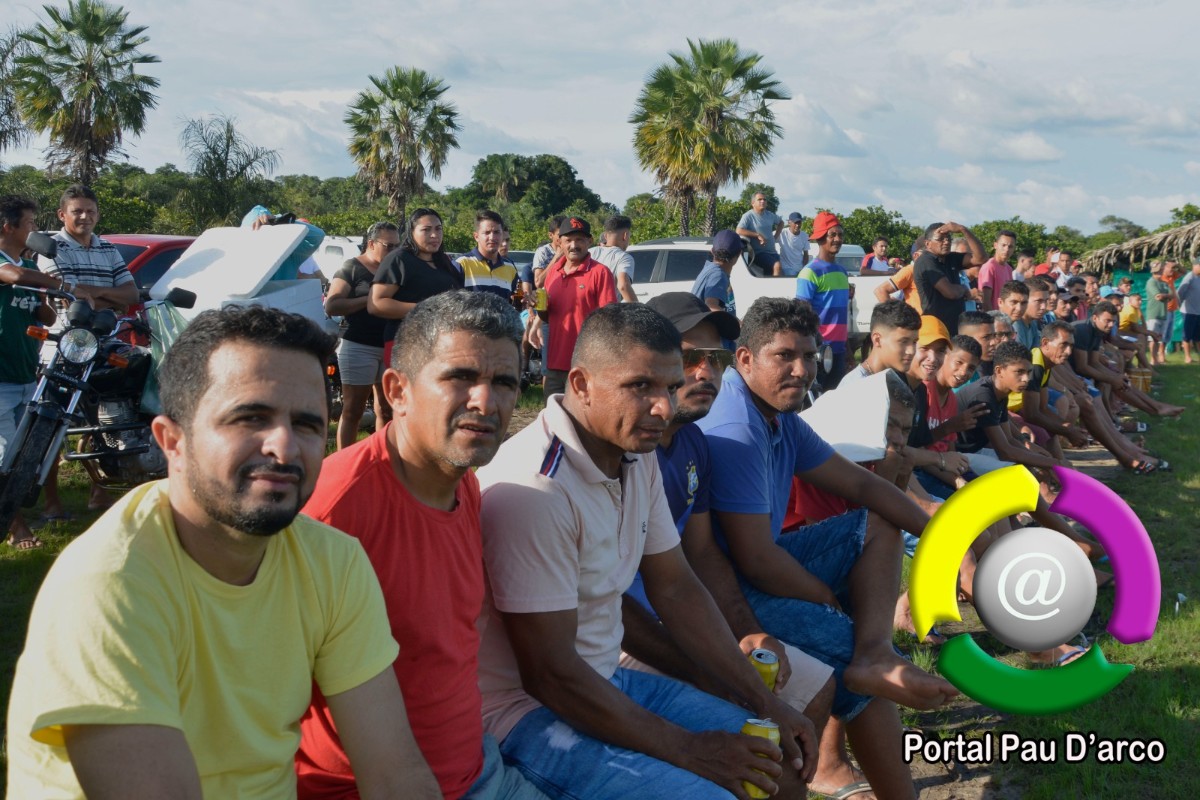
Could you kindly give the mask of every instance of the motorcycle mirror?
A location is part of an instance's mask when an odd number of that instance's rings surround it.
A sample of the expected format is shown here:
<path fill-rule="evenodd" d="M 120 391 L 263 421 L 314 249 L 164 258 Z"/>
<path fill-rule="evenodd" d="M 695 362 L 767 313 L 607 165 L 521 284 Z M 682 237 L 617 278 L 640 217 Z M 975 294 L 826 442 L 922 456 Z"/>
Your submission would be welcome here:
<path fill-rule="evenodd" d="M 95 312 L 89 324 L 90 329 L 95 333 L 99 335 L 106 335 L 112 332 L 117 323 L 117 317 L 115 312 L 111 309 L 104 309 Z"/>
<path fill-rule="evenodd" d="M 26 239 L 26 247 L 38 254 L 51 259 L 55 258 L 57 254 L 57 243 L 51 236 L 41 232 L 31 232 Z"/>
<path fill-rule="evenodd" d="M 832 371 L 834 364 L 834 354 L 831 345 L 824 345 L 821 352 L 822 364 L 824 372 L 827 374 Z"/>
<path fill-rule="evenodd" d="M 68 324 L 72 327 L 88 327 L 95 313 L 91 305 L 85 301 L 77 300 L 70 304 L 66 316 Z"/>
<path fill-rule="evenodd" d="M 190 309 L 194 307 L 197 298 L 196 293 L 177 287 L 170 289 L 164 300 L 179 308 Z"/>

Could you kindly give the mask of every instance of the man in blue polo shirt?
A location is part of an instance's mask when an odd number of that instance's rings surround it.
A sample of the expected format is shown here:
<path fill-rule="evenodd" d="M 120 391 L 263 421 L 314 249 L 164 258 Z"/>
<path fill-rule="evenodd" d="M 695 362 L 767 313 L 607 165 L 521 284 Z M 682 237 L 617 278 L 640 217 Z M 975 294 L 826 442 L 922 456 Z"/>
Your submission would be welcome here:
<path fill-rule="evenodd" d="M 833 667 L 837 684 L 833 713 L 843 719 L 851 743 L 871 781 L 912 788 L 907 771 L 894 757 L 902 733 L 895 702 L 918 708 L 938 708 L 958 693 L 950 683 L 919 669 L 893 652 L 891 638 L 903 546 L 899 530 L 922 531 L 930 518 L 896 486 L 839 456 L 796 415 L 815 366 L 818 319 L 806 304 L 779 298 L 759 298 L 744 316 L 733 367 L 725 372 L 722 389 L 708 415 L 697 424 L 705 434 L 711 454 L 712 478 L 710 501 L 715 532 L 732 559 L 747 601 L 767 632 L 797 646 Z M 865 508 L 781 536 L 793 476 Z"/>
<path fill-rule="evenodd" d="M 483 210 L 476 213 L 474 236 L 476 247 L 454 261 L 463 274 L 465 290 L 484 291 L 496 294 L 506 301 L 510 301 L 517 287 L 519 278 L 515 265 L 499 254 L 505 231 L 504 221 L 498 213 L 490 210 Z"/>

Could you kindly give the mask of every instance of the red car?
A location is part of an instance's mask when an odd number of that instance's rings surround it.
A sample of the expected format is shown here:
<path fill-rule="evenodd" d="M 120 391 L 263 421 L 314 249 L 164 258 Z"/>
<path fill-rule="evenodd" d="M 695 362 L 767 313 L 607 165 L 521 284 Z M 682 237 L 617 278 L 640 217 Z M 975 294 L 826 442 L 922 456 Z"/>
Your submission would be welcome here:
<path fill-rule="evenodd" d="M 116 246 L 140 289 L 148 289 L 174 264 L 195 238 L 190 236 L 176 236 L 145 234 L 110 234 L 100 237 Z"/>
<path fill-rule="evenodd" d="M 153 286 L 193 242 L 196 237 L 146 234 L 111 234 L 100 237 L 116 246 L 139 289 L 147 289 Z M 150 342 L 142 336 L 131 332 L 122 334 L 120 338 L 133 344 L 147 346 Z M 129 307 L 128 313 L 136 313 L 142 308 L 141 304 Z"/>

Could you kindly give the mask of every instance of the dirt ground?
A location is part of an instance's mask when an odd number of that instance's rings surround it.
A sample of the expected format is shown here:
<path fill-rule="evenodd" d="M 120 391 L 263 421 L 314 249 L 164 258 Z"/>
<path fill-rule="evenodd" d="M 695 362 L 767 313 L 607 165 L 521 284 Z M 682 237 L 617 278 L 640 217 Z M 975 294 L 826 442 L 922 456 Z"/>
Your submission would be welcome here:
<path fill-rule="evenodd" d="M 912 764 L 912 772 L 921 800 L 1018 800 L 1022 795 L 1020 787 L 1012 783 L 998 787 L 995 777 L 996 768 L 990 765 L 968 766 L 926 762 L 918 757 Z M 986 708 L 965 696 L 950 705 L 935 712 L 924 712 L 917 715 L 916 727 L 932 732 L 937 731 L 952 737 L 956 732 L 1002 730 L 1006 716 Z M 1076 468 L 1106 484 L 1121 468 L 1106 450 L 1098 446 L 1070 451 L 1069 456 Z M 948 637 L 967 631 L 982 631 L 982 625 L 971 608 L 963 607 L 964 619 L 961 623 L 939 624 L 939 629 Z M 529 424 L 537 417 L 538 409 L 516 409 L 509 427 L 510 436 Z"/>

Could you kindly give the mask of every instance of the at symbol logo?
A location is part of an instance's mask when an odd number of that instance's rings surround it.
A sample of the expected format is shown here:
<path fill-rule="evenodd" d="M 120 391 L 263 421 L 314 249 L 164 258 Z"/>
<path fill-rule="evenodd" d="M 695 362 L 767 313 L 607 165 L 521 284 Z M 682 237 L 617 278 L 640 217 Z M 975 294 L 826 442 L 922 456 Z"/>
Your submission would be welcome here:
<path fill-rule="evenodd" d="M 1001 572 L 998 590 L 999 599 L 1004 608 L 1013 616 L 1023 620 L 1036 621 L 1048 619 L 1058 614 L 1060 609 L 1053 606 L 1063 597 L 1067 584 L 1066 572 L 1058 559 L 1047 553 L 1032 552 L 1021 555 L 1011 560 Z M 1047 561 L 1054 566 L 1058 579 L 1058 590 L 1054 596 L 1047 599 L 1046 595 L 1055 580 L 1051 569 L 1029 568 L 1017 579 L 1013 588 L 1017 605 L 1026 608 L 1036 605 L 1051 609 L 1046 613 L 1034 615 L 1024 613 L 1014 608 L 1008 596 L 1009 578 L 1013 570 L 1020 562 L 1034 558 Z M 1027 590 L 1032 578 L 1038 582 L 1032 598 L 1027 596 Z"/>

